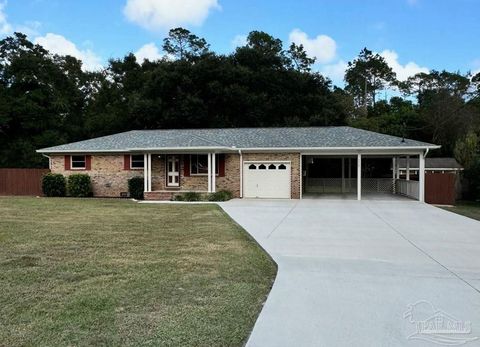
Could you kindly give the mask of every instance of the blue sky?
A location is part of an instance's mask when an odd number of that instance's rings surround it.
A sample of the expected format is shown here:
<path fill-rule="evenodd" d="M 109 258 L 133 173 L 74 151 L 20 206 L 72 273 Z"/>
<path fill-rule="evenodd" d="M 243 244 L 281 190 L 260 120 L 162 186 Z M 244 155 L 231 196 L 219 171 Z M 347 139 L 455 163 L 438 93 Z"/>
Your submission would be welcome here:
<path fill-rule="evenodd" d="M 207 39 L 214 51 L 225 53 L 232 51 L 251 30 L 263 30 L 287 43 L 291 41 L 304 44 L 310 54 L 316 56 L 318 61 L 314 68 L 332 78 L 337 84 L 341 81 L 346 62 L 353 59 L 364 46 L 382 54 L 402 79 L 417 72 L 432 69 L 445 69 L 453 71 L 480 71 L 480 0 L 367 0 L 363 1 L 331 0 L 286 0 L 282 1 L 264 0 L 95 0 L 0 0 L 0 33 L 2 37 L 16 30 L 26 32 L 30 38 L 57 53 L 74 55 L 83 60 L 87 69 L 100 68 L 109 58 L 122 56 L 129 52 L 135 52 L 140 59 L 161 57 L 161 41 L 171 26 L 182 26 Z"/>

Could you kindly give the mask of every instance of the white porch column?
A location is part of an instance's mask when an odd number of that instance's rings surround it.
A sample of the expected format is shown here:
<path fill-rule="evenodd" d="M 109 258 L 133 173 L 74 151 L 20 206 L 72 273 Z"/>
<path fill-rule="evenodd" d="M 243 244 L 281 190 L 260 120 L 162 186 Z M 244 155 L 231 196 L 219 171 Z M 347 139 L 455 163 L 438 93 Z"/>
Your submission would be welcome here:
<path fill-rule="evenodd" d="M 345 161 L 343 156 L 341 159 L 342 176 L 342 193 L 345 193 Z"/>
<path fill-rule="evenodd" d="M 212 167 L 211 153 L 209 153 L 207 154 L 208 158 L 208 169 L 207 173 L 208 183 L 208 192 L 210 193 L 212 190 L 212 174 L 211 176 L 212 171 Z"/>
<path fill-rule="evenodd" d="M 419 173 L 418 171 L 419 179 L 419 201 L 424 203 L 425 199 L 425 159 L 423 151 L 419 156 Z"/>
<path fill-rule="evenodd" d="M 363 155 L 359 154 L 357 156 L 357 200 L 361 200 L 361 166 L 362 156 Z"/>
<path fill-rule="evenodd" d="M 216 164 L 217 166 L 216 159 L 216 154 L 214 153 L 211 154 L 212 168 L 212 179 L 211 177 L 212 183 L 211 182 L 212 188 L 211 192 L 216 192 Z"/>
<path fill-rule="evenodd" d="M 406 180 L 409 181 L 410 179 L 410 156 L 406 156 Z"/>
<path fill-rule="evenodd" d="M 144 154 L 144 192 L 148 192 L 148 155 L 146 154 Z"/>
<path fill-rule="evenodd" d="M 148 156 L 148 179 L 147 183 L 148 189 L 147 191 L 151 192 L 152 190 L 152 179 L 151 160 L 151 153 L 149 153 Z"/>

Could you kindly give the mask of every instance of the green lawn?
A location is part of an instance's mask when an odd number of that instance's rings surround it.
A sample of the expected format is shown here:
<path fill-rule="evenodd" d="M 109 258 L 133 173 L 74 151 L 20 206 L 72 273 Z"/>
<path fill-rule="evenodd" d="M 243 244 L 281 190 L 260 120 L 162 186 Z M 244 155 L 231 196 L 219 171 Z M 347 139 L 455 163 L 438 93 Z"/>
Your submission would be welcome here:
<path fill-rule="evenodd" d="M 0 198 L 0 346 L 77 346 L 81 345 L 212 346 L 240 346 L 244 344 L 273 282 L 277 267 L 258 245 L 216 205 L 158 205 L 138 204 L 124 200 L 31 198 Z"/>
<path fill-rule="evenodd" d="M 480 220 L 480 203 L 476 202 L 461 201 L 457 202 L 455 206 L 451 207 L 440 207 L 442 208 L 449 211 L 462 215 L 478 220 Z"/>

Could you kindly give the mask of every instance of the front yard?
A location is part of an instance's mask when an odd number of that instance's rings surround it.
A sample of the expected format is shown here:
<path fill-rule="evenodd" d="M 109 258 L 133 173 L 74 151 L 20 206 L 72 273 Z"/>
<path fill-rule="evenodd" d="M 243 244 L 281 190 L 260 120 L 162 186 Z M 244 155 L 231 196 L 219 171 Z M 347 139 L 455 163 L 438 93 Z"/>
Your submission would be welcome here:
<path fill-rule="evenodd" d="M 137 345 L 196 346 L 240 346 L 246 341 L 275 277 L 276 267 L 272 261 L 243 230 L 215 205 L 147 205 L 118 200 L 33 198 L 0 198 L 0 345 L 11 346 Z"/>

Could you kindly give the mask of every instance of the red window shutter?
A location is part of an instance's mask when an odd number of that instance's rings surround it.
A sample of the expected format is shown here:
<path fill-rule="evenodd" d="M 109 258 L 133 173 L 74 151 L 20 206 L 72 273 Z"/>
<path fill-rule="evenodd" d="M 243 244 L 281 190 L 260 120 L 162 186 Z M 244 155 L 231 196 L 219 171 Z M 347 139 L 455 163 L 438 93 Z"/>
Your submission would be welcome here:
<path fill-rule="evenodd" d="M 124 170 L 129 170 L 131 169 L 131 165 L 130 162 L 131 156 L 129 155 L 124 155 Z"/>
<path fill-rule="evenodd" d="M 64 166 L 65 170 L 70 170 L 71 168 L 70 155 L 65 155 L 64 158 Z"/>
<path fill-rule="evenodd" d="M 189 177 L 190 175 L 190 155 L 185 155 L 183 156 L 184 160 L 184 177 Z"/>
<path fill-rule="evenodd" d="M 223 154 L 219 154 L 219 164 L 218 162 L 219 170 L 219 177 L 224 177 L 225 175 L 225 155 Z"/>
<path fill-rule="evenodd" d="M 85 158 L 86 165 L 85 166 L 85 170 L 91 170 L 91 157 L 90 155 L 86 155 Z"/>

